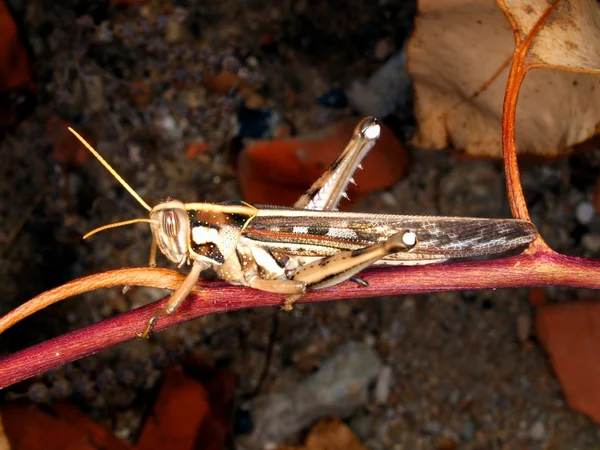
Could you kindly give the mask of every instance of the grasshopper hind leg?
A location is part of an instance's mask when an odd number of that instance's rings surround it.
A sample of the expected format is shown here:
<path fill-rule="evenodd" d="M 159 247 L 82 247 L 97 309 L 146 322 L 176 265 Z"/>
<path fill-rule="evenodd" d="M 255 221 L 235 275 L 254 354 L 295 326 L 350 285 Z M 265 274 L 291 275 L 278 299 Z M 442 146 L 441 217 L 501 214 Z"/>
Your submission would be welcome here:
<path fill-rule="evenodd" d="M 397 233 L 382 242 L 356 250 L 348 251 L 325 257 L 294 270 L 290 275 L 291 280 L 304 282 L 309 289 L 316 290 L 334 286 L 354 277 L 358 273 L 379 260 L 391 254 L 411 250 L 418 243 L 415 232 L 405 230 Z M 302 294 L 294 294 L 286 298 L 283 309 L 290 311 L 294 302 L 300 298 Z"/>

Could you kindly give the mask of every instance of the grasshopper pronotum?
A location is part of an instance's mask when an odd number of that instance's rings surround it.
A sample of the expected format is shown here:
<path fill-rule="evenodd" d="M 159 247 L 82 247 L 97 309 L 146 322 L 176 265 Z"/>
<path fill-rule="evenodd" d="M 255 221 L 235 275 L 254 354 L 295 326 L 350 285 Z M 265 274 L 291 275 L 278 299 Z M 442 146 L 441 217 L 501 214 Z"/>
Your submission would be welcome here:
<path fill-rule="evenodd" d="M 173 313 L 192 290 L 202 271 L 212 267 L 221 278 L 233 284 L 286 295 L 284 308 L 289 310 L 297 299 L 307 291 L 330 287 L 352 278 L 367 266 L 431 264 L 453 259 L 499 254 L 527 245 L 536 237 L 537 231 L 532 223 L 523 220 L 425 216 L 408 216 L 381 214 L 337 212 L 337 207 L 349 183 L 354 183 L 352 175 L 380 135 L 380 127 L 375 119 L 370 117 L 362 120 L 356 127 L 352 138 L 343 152 L 292 208 L 248 204 L 243 202 L 207 203 L 186 203 L 168 198 L 151 208 L 77 132 L 70 130 L 135 198 L 149 211 L 149 219 L 136 219 L 104 226 L 90 232 L 85 237 L 105 229 L 138 222 L 150 222 L 153 239 L 150 264 L 155 265 L 156 245 L 165 256 L 179 266 L 191 265 L 191 270 L 185 280 L 173 293 L 163 310 L 151 319 L 141 336 L 146 338 L 160 316 Z"/>

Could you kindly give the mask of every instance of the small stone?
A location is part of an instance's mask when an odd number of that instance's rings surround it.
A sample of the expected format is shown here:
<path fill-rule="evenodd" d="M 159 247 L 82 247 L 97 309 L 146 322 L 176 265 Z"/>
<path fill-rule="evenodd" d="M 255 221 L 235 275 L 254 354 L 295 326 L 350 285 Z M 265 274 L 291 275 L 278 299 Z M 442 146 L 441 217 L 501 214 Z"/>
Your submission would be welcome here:
<path fill-rule="evenodd" d="M 533 424 L 533 425 L 530 430 L 530 435 L 531 439 L 538 441 L 540 441 L 544 439 L 546 435 L 546 429 L 542 421 L 538 421 Z"/>
<path fill-rule="evenodd" d="M 290 439 L 303 429 L 320 418 L 331 416 L 349 417 L 357 408 L 366 405 L 368 398 L 368 388 L 381 371 L 381 363 L 377 354 L 363 343 L 350 342 L 337 349 L 333 355 L 322 363 L 318 371 L 300 382 L 292 389 L 269 393 L 255 399 L 253 409 L 255 428 L 244 444 L 252 448 L 264 448 L 271 442 L 280 442 Z"/>
<path fill-rule="evenodd" d="M 50 389 L 51 394 L 54 399 L 61 399 L 68 398 L 72 394 L 72 390 L 71 383 L 67 380 L 63 378 L 55 380 Z"/>
<path fill-rule="evenodd" d="M 377 342 L 377 338 L 373 335 L 371 334 L 367 334 L 364 338 L 364 343 L 371 348 L 374 348 Z"/>
<path fill-rule="evenodd" d="M 458 404 L 461 399 L 461 395 L 462 397 L 460 390 L 456 389 L 454 389 L 450 394 L 448 400 L 452 405 L 454 405 Z"/>
<path fill-rule="evenodd" d="M 475 435 L 475 431 L 476 431 L 474 423 L 470 421 L 467 421 L 462 425 L 461 430 L 461 436 L 465 441 L 469 441 L 473 439 Z"/>
<path fill-rule="evenodd" d="M 386 403 L 389 397 L 391 391 L 392 377 L 392 370 L 390 366 L 384 366 L 380 372 L 376 382 L 375 391 L 375 402 L 380 405 Z"/>
<path fill-rule="evenodd" d="M 45 384 L 40 382 L 36 382 L 31 385 L 28 390 L 27 394 L 30 401 L 37 404 L 41 403 L 45 403 L 49 402 L 50 398 L 50 393 L 48 388 Z"/>
<path fill-rule="evenodd" d="M 391 38 L 385 38 L 379 40 L 376 44 L 374 53 L 375 59 L 379 61 L 383 61 L 389 57 L 395 50 L 394 44 Z"/>
<path fill-rule="evenodd" d="M 590 252 L 595 253 L 600 253 L 600 234 L 587 233 L 582 238 L 582 244 L 584 248 Z"/>
<path fill-rule="evenodd" d="M 432 420 L 430 420 L 425 423 L 423 430 L 426 434 L 433 435 L 438 435 L 442 430 L 442 426 L 439 421 Z"/>
<path fill-rule="evenodd" d="M 575 212 L 575 216 L 577 220 L 580 224 L 585 225 L 589 224 L 595 217 L 595 211 L 594 206 L 589 202 L 585 201 L 580 203 L 576 206 Z"/>
<path fill-rule="evenodd" d="M 102 392 L 108 392 L 115 386 L 116 380 L 115 374 L 113 370 L 107 367 L 100 372 L 96 378 L 96 387 Z"/>
<path fill-rule="evenodd" d="M 164 115 L 160 120 L 159 124 L 161 129 L 163 130 L 163 135 L 166 140 L 170 140 L 174 141 L 180 139 L 182 135 L 182 131 L 179 127 L 174 117 L 170 115 Z"/>
<path fill-rule="evenodd" d="M 165 41 L 170 44 L 185 41 L 189 37 L 189 33 L 184 22 L 182 22 L 180 18 L 176 16 L 171 16 L 166 24 L 165 33 Z"/>

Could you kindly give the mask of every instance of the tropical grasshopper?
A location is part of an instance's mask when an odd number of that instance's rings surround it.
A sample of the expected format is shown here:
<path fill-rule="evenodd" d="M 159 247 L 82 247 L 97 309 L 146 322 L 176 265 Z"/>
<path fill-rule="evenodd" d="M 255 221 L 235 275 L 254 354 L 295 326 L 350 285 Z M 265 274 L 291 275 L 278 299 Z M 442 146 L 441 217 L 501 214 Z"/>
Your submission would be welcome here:
<path fill-rule="evenodd" d="M 362 284 L 366 283 L 354 275 L 369 266 L 432 264 L 452 259 L 502 254 L 507 251 L 526 246 L 536 237 L 537 231 L 532 223 L 520 220 L 425 216 L 407 216 L 380 214 L 338 212 L 337 207 L 349 183 L 354 183 L 353 174 L 380 135 L 380 127 L 375 118 L 367 117 L 358 124 L 348 145 L 342 153 L 292 208 L 248 204 L 244 202 L 206 203 L 185 203 L 168 197 L 152 209 L 76 131 L 69 129 L 123 186 L 149 211 L 149 219 L 136 219 L 103 226 L 87 234 L 84 239 L 101 230 L 138 222 L 149 222 L 153 237 L 150 265 L 155 266 L 156 245 L 165 256 L 180 267 L 191 264 L 191 269 L 185 280 L 174 292 L 162 311 L 154 316 L 140 336 L 147 337 L 160 316 L 174 313 L 193 288 L 203 270 L 213 268 L 220 278 L 234 284 L 286 295 L 284 309 L 290 310 L 294 302 L 307 291 L 330 287 L 350 279 Z"/>

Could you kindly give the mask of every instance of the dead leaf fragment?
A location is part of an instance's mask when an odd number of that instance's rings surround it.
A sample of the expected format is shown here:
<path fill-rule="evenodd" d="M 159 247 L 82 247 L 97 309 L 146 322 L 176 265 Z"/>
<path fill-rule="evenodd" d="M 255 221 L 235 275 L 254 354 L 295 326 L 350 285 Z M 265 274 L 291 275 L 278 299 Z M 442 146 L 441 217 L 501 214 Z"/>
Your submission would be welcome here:
<path fill-rule="evenodd" d="M 215 75 L 211 74 L 210 72 L 206 72 L 204 75 L 203 83 L 206 88 L 215 93 L 220 94 L 228 94 L 238 89 L 251 89 L 238 75 L 228 71 L 224 70 Z"/>
<path fill-rule="evenodd" d="M 21 403 L 10 403 L 2 406 L 2 417 L 7 435 L 13 450 L 61 450 L 68 449 L 95 450 L 101 448 L 116 450 L 131 450 L 131 445 L 115 437 L 109 429 L 99 424 L 75 407 L 65 402 L 54 403 L 51 407 L 51 413 L 24 402 Z"/>
<path fill-rule="evenodd" d="M 254 203 L 262 203 L 282 205 L 292 205 L 330 165 L 346 146 L 352 135 L 358 119 L 350 118 L 333 124 L 312 135 L 303 137 L 248 141 L 238 160 L 238 178 L 243 194 L 244 200 Z M 409 157 L 406 147 L 397 139 L 392 130 L 382 124 L 381 137 L 364 161 L 364 170 L 358 170 L 355 176 L 359 189 L 351 185 L 348 192 L 351 199 L 355 200 L 361 195 L 391 186 L 398 181 L 407 173 L 409 166 Z"/>
<path fill-rule="evenodd" d="M 587 415 L 595 421 L 600 424 L 600 384 L 598 380 L 600 369 L 600 333 L 600 302 L 569 302 L 561 304 L 546 305 L 538 307 L 536 328 L 538 336 L 544 347 L 548 353 L 570 407 Z"/>
<path fill-rule="evenodd" d="M 195 380 L 188 377 L 178 368 L 174 368 L 167 371 L 161 390 L 156 402 L 152 415 L 148 418 L 136 449 L 141 450 L 148 450 L 172 448 L 193 448 L 200 427 L 209 415 L 210 408 L 208 394 L 202 385 Z"/>
<path fill-rule="evenodd" d="M 455 0 L 449 1 L 427 0 L 420 2 L 413 35 L 407 47 L 408 72 L 414 82 L 415 100 L 414 112 L 419 126 L 412 143 L 421 147 L 440 148 L 451 146 L 472 155 L 501 157 L 501 121 L 504 93 L 514 46 L 513 32 L 503 13 L 493 0 Z M 546 156 L 553 156 L 569 153 L 571 147 L 596 134 L 600 121 L 600 78 L 589 74 L 550 70 L 535 70 L 528 73 L 521 88 L 517 110 L 516 136 L 518 152 Z"/>
<path fill-rule="evenodd" d="M 24 86 L 33 87 L 33 76 L 31 70 L 31 66 L 28 55 L 22 43 L 19 38 L 17 26 L 4 0 L 0 0 L 0 91 L 5 91 Z"/>

